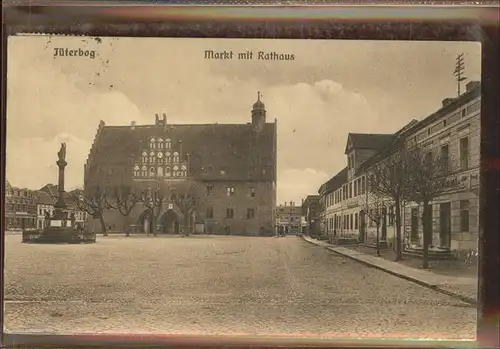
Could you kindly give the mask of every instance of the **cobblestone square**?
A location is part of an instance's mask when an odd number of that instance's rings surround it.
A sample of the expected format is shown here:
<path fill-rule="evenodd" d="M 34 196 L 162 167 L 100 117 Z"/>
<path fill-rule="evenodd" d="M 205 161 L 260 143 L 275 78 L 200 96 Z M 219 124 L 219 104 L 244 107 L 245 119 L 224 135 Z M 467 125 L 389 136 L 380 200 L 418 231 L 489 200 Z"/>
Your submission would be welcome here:
<path fill-rule="evenodd" d="M 5 287 L 5 326 L 7 332 L 94 333 L 147 333 L 235 335 L 279 335 L 341 337 L 374 337 L 474 339 L 476 328 L 476 309 L 456 299 L 344 258 L 318 246 L 312 245 L 294 236 L 284 238 L 216 236 L 164 237 L 99 237 L 95 245 L 46 245 L 22 244 L 20 236 L 6 236 Z"/>

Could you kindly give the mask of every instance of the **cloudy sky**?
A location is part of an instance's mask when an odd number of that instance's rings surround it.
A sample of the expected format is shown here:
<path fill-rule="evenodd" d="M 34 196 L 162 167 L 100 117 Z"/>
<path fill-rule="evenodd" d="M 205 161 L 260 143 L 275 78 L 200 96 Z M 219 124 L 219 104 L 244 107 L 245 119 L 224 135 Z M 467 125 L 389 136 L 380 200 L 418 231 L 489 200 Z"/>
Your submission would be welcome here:
<path fill-rule="evenodd" d="M 100 119 L 111 125 L 128 125 L 133 119 L 139 124 L 154 124 L 154 113 L 166 112 L 170 123 L 245 123 L 250 121 L 250 109 L 256 99 L 257 91 L 261 91 L 268 113 L 268 121 L 278 120 L 278 201 L 298 201 L 307 195 L 316 193 L 319 186 L 345 166 L 344 148 L 349 132 L 392 133 L 414 118 L 420 119 L 437 110 L 443 98 L 456 96 L 457 88 L 453 73 L 456 55 L 464 52 L 467 77 L 471 80 L 480 80 L 480 45 L 476 43 L 438 42 L 212 39 L 105 38 L 100 40 L 78 37 L 21 36 L 8 38 L 7 177 L 12 185 L 37 189 L 46 184 L 57 182 L 56 153 L 61 142 L 67 142 L 67 188 L 82 187 L 83 167 Z M 295 54 L 294 61 L 234 60 L 204 60 L 204 50 L 260 51 Z M 54 48 L 95 50 L 97 57 L 54 57 Z"/>

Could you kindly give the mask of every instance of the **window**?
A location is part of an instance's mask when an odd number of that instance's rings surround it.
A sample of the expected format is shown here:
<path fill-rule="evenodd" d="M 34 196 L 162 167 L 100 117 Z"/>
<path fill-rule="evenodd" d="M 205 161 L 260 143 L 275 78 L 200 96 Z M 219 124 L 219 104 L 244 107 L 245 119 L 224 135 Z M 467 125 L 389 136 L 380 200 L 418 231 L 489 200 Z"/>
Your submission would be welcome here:
<path fill-rule="evenodd" d="M 150 141 L 150 148 L 154 149 L 156 145 L 155 141 L 156 142 L 154 138 L 151 138 Z"/>
<path fill-rule="evenodd" d="M 213 207 L 208 207 L 206 213 L 206 218 L 209 219 L 213 219 L 214 215 L 213 212 Z"/>
<path fill-rule="evenodd" d="M 178 152 L 174 152 L 173 155 L 173 162 L 178 163 L 179 161 L 179 154 Z"/>
<path fill-rule="evenodd" d="M 358 194 L 358 180 L 354 181 L 354 196 L 356 197 Z"/>
<path fill-rule="evenodd" d="M 349 182 L 349 198 L 352 198 L 353 196 L 353 187 L 352 183 L 353 185 L 352 181 L 350 184 Z"/>
<path fill-rule="evenodd" d="M 460 221 L 461 231 L 466 232 L 470 231 L 469 230 L 469 201 L 467 200 L 461 200 L 460 203 Z"/>
<path fill-rule="evenodd" d="M 168 137 L 165 142 L 165 147 L 168 149 L 172 148 L 171 147 L 171 141 Z"/>
<path fill-rule="evenodd" d="M 469 143 L 468 136 L 464 138 L 460 139 L 460 143 L 459 148 L 460 146 L 460 166 L 461 170 L 465 170 L 468 169 L 469 165 Z"/>
<path fill-rule="evenodd" d="M 461 112 L 462 117 L 465 117 L 466 115 L 466 109 L 462 109 Z"/>
<path fill-rule="evenodd" d="M 354 229 L 358 229 L 358 213 L 355 213 L 354 220 Z"/>
<path fill-rule="evenodd" d="M 372 227 L 373 225 L 373 211 L 371 208 L 369 211 L 369 226 Z"/>
<path fill-rule="evenodd" d="M 227 208 L 226 213 L 226 218 L 229 218 L 230 219 L 234 217 L 234 209 L 232 208 Z"/>
<path fill-rule="evenodd" d="M 151 167 L 150 170 L 150 176 L 155 176 L 156 174 L 156 169 L 153 167 Z"/>
<path fill-rule="evenodd" d="M 443 145 L 442 147 L 441 145 L 440 156 L 440 160 L 442 169 L 444 173 L 448 173 L 449 171 L 449 146 L 447 145 Z"/>
<path fill-rule="evenodd" d="M 148 153 L 144 152 L 142 154 L 142 162 L 145 163 L 147 162 L 147 154 Z"/>
<path fill-rule="evenodd" d="M 233 187 L 228 187 L 227 190 L 227 196 L 233 196 L 235 192 L 235 188 Z"/>
<path fill-rule="evenodd" d="M 207 185 L 206 189 L 207 195 L 214 195 L 215 193 L 215 186 L 213 185 Z"/>
<path fill-rule="evenodd" d="M 164 175 L 163 167 L 158 167 L 158 176 L 161 177 Z"/>
<path fill-rule="evenodd" d="M 144 177 L 148 176 L 147 175 L 147 167 L 145 166 L 143 166 L 141 170 L 141 175 Z"/>
<path fill-rule="evenodd" d="M 168 151 L 165 155 L 165 160 L 167 163 L 171 162 L 171 153 L 169 152 Z"/>
<path fill-rule="evenodd" d="M 170 167 L 167 166 L 165 169 L 165 176 L 166 176 L 170 177 L 171 175 L 171 171 Z"/>
<path fill-rule="evenodd" d="M 364 194 L 365 192 L 365 177 L 362 177 L 361 180 L 361 194 Z"/>
<path fill-rule="evenodd" d="M 389 215 L 388 219 L 389 223 L 388 225 L 390 226 L 394 225 L 394 206 L 390 206 L 389 209 Z"/>
<path fill-rule="evenodd" d="M 348 228 L 352 230 L 354 226 L 353 215 L 354 214 L 350 214 L 350 227 Z"/>
<path fill-rule="evenodd" d="M 255 189 L 256 188 L 252 187 L 249 189 L 249 193 L 250 197 L 255 197 Z"/>
<path fill-rule="evenodd" d="M 246 218 L 248 219 L 251 219 L 255 217 L 255 212 L 254 208 L 249 208 L 248 207 L 247 212 Z"/>

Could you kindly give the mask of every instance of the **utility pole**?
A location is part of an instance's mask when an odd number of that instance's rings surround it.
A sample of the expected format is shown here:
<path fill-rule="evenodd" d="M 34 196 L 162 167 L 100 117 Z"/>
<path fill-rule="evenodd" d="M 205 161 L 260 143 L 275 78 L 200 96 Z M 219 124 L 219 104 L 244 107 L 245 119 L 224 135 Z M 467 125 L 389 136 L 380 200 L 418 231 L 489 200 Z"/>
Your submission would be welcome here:
<path fill-rule="evenodd" d="M 456 62 L 455 69 L 453 74 L 455 75 L 457 82 L 457 92 L 459 97 L 461 94 L 461 82 L 467 79 L 466 78 L 463 74 L 464 74 L 465 67 L 464 62 L 464 55 L 465 54 L 461 53 L 456 57 Z"/>

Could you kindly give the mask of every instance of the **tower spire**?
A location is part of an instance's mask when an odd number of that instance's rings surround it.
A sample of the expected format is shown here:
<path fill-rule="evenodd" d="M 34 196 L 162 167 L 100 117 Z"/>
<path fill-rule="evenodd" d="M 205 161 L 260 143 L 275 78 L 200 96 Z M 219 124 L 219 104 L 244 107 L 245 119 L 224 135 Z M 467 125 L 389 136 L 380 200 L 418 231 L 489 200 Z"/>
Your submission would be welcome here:
<path fill-rule="evenodd" d="M 261 92 L 259 91 L 257 92 L 258 98 L 257 100 L 260 101 L 261 96 Z"/>

